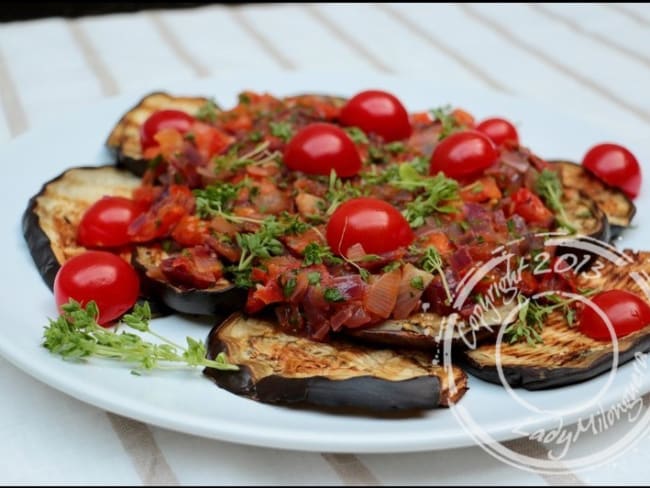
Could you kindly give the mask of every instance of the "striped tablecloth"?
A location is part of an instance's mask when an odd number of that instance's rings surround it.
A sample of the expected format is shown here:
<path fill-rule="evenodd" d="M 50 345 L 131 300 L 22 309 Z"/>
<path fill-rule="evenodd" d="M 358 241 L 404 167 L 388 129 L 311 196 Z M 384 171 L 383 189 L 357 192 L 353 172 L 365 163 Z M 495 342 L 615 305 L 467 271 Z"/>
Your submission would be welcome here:
<path fill-rule="evenodd" d="M 399 74 L 461 82 L 468 86 L 525 96 L 597 123 L 644 145 L 650 132 L 650 6 L 646 4 L 589 5 L 340 5 L 314 5 L 212 6 L 193 9 L 113 15 L 67 20 L 59 18 L 0 24 L 0 144 L 36 125 L 55 120 L 60 113 L 81 109 L 97 101 L 125 91 L 150 91 L 152 79 L 161 84 L 245 70 L 349 70 Z M 518 470 L 495 460 L 478 447 L 412 454 L 368 455 L 290 452 L 236 445 L 172 432 L 111 414 L 77 401 L 42 384 L 0 359 L 0 483 L 187 484 L 390 484 L 394 483 L 445 484 L 476 483 L 534 484 L 646 482 L 650 481 L 650 438 L 645 438 L 618 461 L 585 472 L 544 475 Z M 546 457 L 544 445 L 524 439 L 508 442 L 509 447 L 532 456 Z M 576 447 L 588 453 L 594 441 L 585 435 Z"/>

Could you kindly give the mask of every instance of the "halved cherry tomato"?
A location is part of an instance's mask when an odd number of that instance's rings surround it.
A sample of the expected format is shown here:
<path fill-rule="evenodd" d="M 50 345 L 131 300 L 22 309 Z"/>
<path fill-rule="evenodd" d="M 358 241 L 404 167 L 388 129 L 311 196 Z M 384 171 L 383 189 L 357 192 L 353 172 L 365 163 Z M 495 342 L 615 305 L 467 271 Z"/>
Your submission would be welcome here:
<path fill-rule="evenodd" d="M 284 151 L 284 162 L 290 169 L 310 174 L 328 175 L 334 169 L 339 177 L 347 177 L 356 175 L 361 168 L 362 163 L 356 147 L 348 135 L 340 128 L 334 125 L 326 123 L 312 123 L 303 128 L 291 138 Z"/>
<path fill-rule="evenodd" d="M 641 171 L 639 163 L 633 154 L 626 148 L 617 144 L 603 143 L 592 147 L 583 158 L 582 165 L 607 184 L 620 189 L 630 198 L 634 198 L 638 195 L 641 184 Z"/>
<path fill-rule="evenodd" d="M 591 298 L 592 305 L 601 310 L 611 323 L 616 337 L 622 337 L 638 330 L 650 324 L 650 307 L 647 302 L 631 292 L 620 290 L 609 290 L 600 293 Z M 579 331 L 595 340 L 610 340 L 611 336 L 605 320 L 590 306 L 585 306 L 579 316 Z"/>
<path fill-rule="evenodd" d="M 480 175 L 483 171 L 494 164 L 498 158 L 498 153 L 490 138 L 479 132 L 470 130 L 453 133 L 441 141 L 434 150 L 430 160 L 430 174 L 434 175 L 441 171 L 450 178 L 465 179 Z"/>
<path fill-rule="evenodd" d="M 380 254 L 395 250 L 400 247 L 410 245 L 414 238 L 414 234 L 407 221 L 396 208 L 384 201 L 374 198 L 363 197 L 349 200 L 338 207 L 331 217 L 327 225 L 326 232 L 327 241 L 332 250 L 341 255 L 346 255 L 349 248 L 355 244 L 361 244 L 367 254 Z"/>
<path fill-rule="evenodd" d="M 117 255 L 104 251 L 87 251 L 72 258 L 64 263 L 56 274 L 54 285 L 54 292 L 56 303 L 59 309 L 72 298 L 84 305 L 91 301 L 95 301 L 99 310 L 98 324 L 106 325 L 118 318 L 135 304 L 140 290 L 138 275 L 130 265 Z"/>
<path fill-rule="evenodd" d="M 127 231 L 129 226 L 142 211 L 141 207 L 133 200 L 117 196 L 104 196 L 85 211 L 79 224 L 77 238 L 78 243 L 85 247 L 117 247 L 128 243 L 132 240 Z"/>
<path fill-rule="evenodd" d="M 496 146 L 500 146 L 507 142 L 518 143 L 519 139 L 517 131 L 513 124 L 506 120 L 501 118 L 489 118 L 484 120 L 476 126 L 476 130 L 488 136 Z"/>
<path fill-rule="evenodd" d="M 518 214 L 530 223 L 537 223 L 545 226 L 550 224 L 554 218 L 554 214 L 546 207 L 539 197 L 526 188 L 521 188 L 510 197 L 515 205 L 514 212 Z"/>
<path fill-rule="evenodd" d="M 140 128 L 140 139 L 142 148 L 146 150 L 147 148 L 156 146 L 158 144 L 154 137 L 161 129 L 175 129 L 183 135 L 188 131 L 195 120 L 191 115 L 179 110 L 160 110 L 150 115 Z"/>
<path fill-rule="evenodd" d="M 340 122 L 345 126 L 355 126 L 367 133 L 373 133 L 382 137 L 385 142 L 389 142 L 406 139 L 411 135 L 412 129 L 408 113 L 398 98 L 387 92 L 379 90 L 368 90 L 359 93 L 352 97 L 343 107 L 340 114 Z"/>

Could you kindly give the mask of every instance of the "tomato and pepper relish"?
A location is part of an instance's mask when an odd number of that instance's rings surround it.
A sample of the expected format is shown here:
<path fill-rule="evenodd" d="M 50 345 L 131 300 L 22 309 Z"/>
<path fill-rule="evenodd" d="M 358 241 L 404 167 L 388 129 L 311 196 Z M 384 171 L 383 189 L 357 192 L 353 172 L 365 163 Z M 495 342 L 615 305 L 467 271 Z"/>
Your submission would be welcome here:
<path fill-rule="evenodd" d="M 451 299 L 457 285 L 476 263 L 489 259 L 495 249 L 510 241 L 509 250 L 519 257 L 541 252 L 543 243 L 535 234 L 570 225 L 559 218 L 558 177 L 544 162 L 515 140 L 500 140 L 497 146 L 485 135 L 474 130 L 474 118 L 464 110 L 443 108 L 408 115 L 408 137 L 387 142 L 376 133 L 365 132 L 358 126 L 343 126 L 340 115 L 347 100 L 334 96 L 306 95 L 283 98 L 243 91 L 235 108 L 221 111 L 211 102 L 194 115 L 193 122 L 160 123 L 153 135 L 148 127 L 145 155 L 150 164 L 133 199 L 145 210 L 128 228 L 133 242 L 162 248 L 166 253 L 154 275 L 182 289 L 209 289 L 225 279 L 249 291 L 244 312 L 254 314 L 271 306 L 281 326 L 321 341 L 344 328 L 368 327 L 388 319 L 403 319 L 420 312 L 451 314 Z M 547 289 L 573 289 L 572 277 L 545 273 L 543 282 L 530 271 L 523 271 L 518 290 L 525 296 Z M 497 266 L 474 287 L 474 299 L 457 313 L 467 317 L 482 294 L 507 271 Z M 454 146 L 453 141 L 481 140 L 481 145 Z M 364 207 L 364 201 L 381 202 L 384 206 Z M 358 118 L 360 126 L 379 127 Z M 291 170 L 283 160 L 291 153 Z M 362 199 L 355 205 L 343 205 L 354 199 Z"/>

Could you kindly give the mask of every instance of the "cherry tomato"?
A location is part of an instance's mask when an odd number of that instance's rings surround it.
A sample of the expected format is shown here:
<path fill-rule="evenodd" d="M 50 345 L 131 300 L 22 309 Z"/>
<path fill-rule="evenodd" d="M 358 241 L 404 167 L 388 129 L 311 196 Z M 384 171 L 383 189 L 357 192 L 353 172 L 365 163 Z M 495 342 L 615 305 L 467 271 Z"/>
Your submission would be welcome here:
<path fill-rule="evenodd" d="M 157 132 L 165 128 L 173 128 L 183 134 L 188 131 L 195 120 L 191 115 L 179 110 L 160 110 L 150 115 L 140 128 L 140 135 L 141 145 L 143 149 L 156 146 L 158 144 L 154 138 Z"/>
<path fill-rule="evenodd" d="M 79 224 L 77 238 L 79 244 L 85 247 L 115 247 L 129 243 L 131 239 L 127 232 L 129 226 L 141 212 L 139 205 L 133 200 L 127 198 L 115 196 L 105 196 L 86 210 Z"/>
<path fill-rule="evenodd" d="M 530 223 L 537 223 L 545 226 L 550 224 L 554 218 L 554 214 L 546 207 L 539 197 L 526 188 L 520 188 L 511 198 L 515 205 L 514 208 L 514 212 L 518 214 Z"/>
<path fill-rule="evenodd" d="M 310 174 L 330 175 L 331 170 L 335 170 L 338 176 L 347 177 L 356 175 L 361 168 L 362 162 L 356 147 L 346 132 L 334 125 L 326 123 L 312 123 L 300 130 L 291 138 L 284 151 L 284 162 L 290 169 Z"/>
<path fill-rule="evenodd" d="M 508 141 L 518 143 L 519 139 L 517 131 L 513 124 L 506 120 L 501 118 L 488 118 L 477 125 L 476 130 L 488 136 L 496 146 L 500 146 Z"/>
<path fill-rule="evenodd" d="M 634 198 L 638 195 L 641 184 L 641 172 L 639 164 L 634 155 L 628 150 L 620 145 L 608 143 L 603 143 L 592 147 L 584 156 L 582 164 L 590 171 L 606 183 L 612 186 L 621 189 L 629 198 Z"/>
<path fill-rule="evenodd" d="M 434 175 L 441 171 L 450 178 L 465 179 L 480 175 L 485 169 L 493 165 L 498 160 L 498 153 L 492 141 L 485 135 L 479 132 L 468 130 L 454 133 L 448 136 L 439 143 L 434 150 L 430 160 L 430 174 Z"/>
<path fill-rule="evenodd" d="M 411 135 L 412 129 L 408 113 L 398 98 L 388 92 L 377 90 L 369 90 L 358 93 L 353 97 L 341 108 L 340 121 L 344 126 L 355 126 L 367 133 L 374 133 L 382 137 L 385 142 L 389 142 L 406 139 Z"/>
<path fill-rule="evenodd" d="M 56 274 L 54 285 L 54 292 L 56 303 L 59 309 L 72 298 L 84 305 L 91 301 L 95 301 L 99 309 L 98 323 L 105 326 L 118 318 L 133 306 L 139 295 L 139 279 L 137 273 L 130 265 L 117 255 L 104 251 L 87 251 L 72 258 L 64 263 Z"/>
<path fill-rule="evenodd" d="M 608 290 L 595 295 L 591 300 L 596 309 L 600 309 L 609 320 L 617 337 L 622 337 L 638 330 L 650 324 L 650 307 L 647 302 L 631 292 L 620 290 Z M 579 328 L 582 333 L 596 340 L 611 340 L 611 335 L 604 319 L 591 306 L 585 306 L 579 316 Z"/>
<path fill-rule="evenodd" d="M 346 255 L 349 248 L 355 244 L 360 243 L 367 254 L 381 254 L 395 250 L 400 247 L 410 245 L 414 238 L 414 234 L 407 221 L 396 208 L 384 201 L 375 198 L 363 197 L 349 200 L 338 207 L 331 217 L 327 225 L 326 232 L 327 241 L 332 250 L 341 255 Z"/>

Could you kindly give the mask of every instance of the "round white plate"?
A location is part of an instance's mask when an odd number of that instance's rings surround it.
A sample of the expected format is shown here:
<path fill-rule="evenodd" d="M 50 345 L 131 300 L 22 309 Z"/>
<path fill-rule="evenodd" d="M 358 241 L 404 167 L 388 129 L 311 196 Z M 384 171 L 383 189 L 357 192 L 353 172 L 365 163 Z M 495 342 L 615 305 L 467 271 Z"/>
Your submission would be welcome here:
<path fill-rule="evenodd" d="M 4 180 L 0 200 L 8 229 L 0 243 L 3 283 L 1 296 L 0 353 L 19 368 L 51 386 L 101 408 L 159 426 L 216 439 L 277 448 L 341 452 L 398 452 L 448 448 L 469 445 L 475 442 L 450 411 L 443 408 L 413 417 L 390 418 L 342 415 L 266 405 L 236 396 L 218 388 L 198 371 L 156 372 L 142 376 L 131 375 L 129 366 L 98 361 L 83 365 L 64 362 L 40 347 L 42 329 L 56 313 L 52 297 L 33 264 L 20 230 L 20 219 L 29 198 L 38 191 L 43 183 L 69 167 L 112 162 L 102 144 L 117 118 L 143 96 L 144 92 L 106 101 L 60 121 L 56 126 L 39 127 L 0 149 Z M 236 94 L 245 88 L 280 94 L 315 92 L 349 95 L 369 87 L 385 88 L 397 94 L 411 110 L 422 110 L 446 104 L 463 107 L 479 118 L 500 114 L 517 123 L 522 141 L 543 157 L 579 160 L 592 144 L 606 140 L 625 141 L 624 136 L 615 136 L 604 130 L 532 103 L 488 92 L 469 91 L 460 86 L 440 86 L 434 82 L 389 77 L 310 74 L 276 74 L 261 76 L 254 74 L 153 88 L 178 94 L 214 96 L 225 107 L 235 104 Z M 461 402 L 479 424 L 498 441 L 519 436 L 512 429 L 524 432 L 554 424 L 552 417 L 533 415 L 507 395 L 503 388 L 469 377 L 470 389 Z M 544 392 L 520 392 L 523 398 L 543 408 L 566 407 L 592 397 L 607 378 L 602 377 L 583 384 Z M 211 322 L 174 316 L 154 321 L 154 327 L 170 337 L 181 340 L 187 335 L 204 339 Z M 641 248 L 649 233 L 645 208 L 650 199 L 647 188 L 638 199 L 637 226 L 626 234 L 622 245 Z M 604 408 L 620 399 L 633 369 L 630 365 L 623 367 L 600 403 Z M 650 161 L 650 153 L 631 145 L 640 161 Z M 645 378 L 642 391 L 650 391 L 650 378 Z"/>

